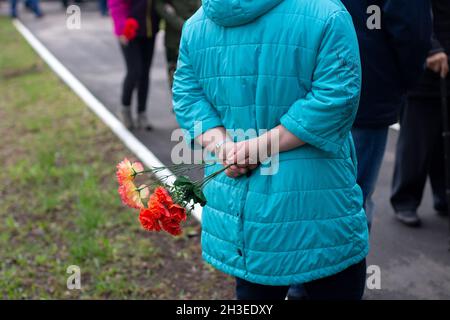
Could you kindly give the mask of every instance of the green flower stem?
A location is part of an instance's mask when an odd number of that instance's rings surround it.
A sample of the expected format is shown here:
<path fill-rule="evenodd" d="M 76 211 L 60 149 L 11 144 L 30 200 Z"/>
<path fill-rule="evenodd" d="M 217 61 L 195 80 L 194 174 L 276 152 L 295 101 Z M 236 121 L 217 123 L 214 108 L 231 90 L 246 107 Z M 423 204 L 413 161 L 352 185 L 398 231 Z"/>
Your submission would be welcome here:
<path fill-rule="evenodd" d="M 203 162 L 199 164 L 177 164 L 169 166 L 157 167 L 156 167 L 138 172 L 135 173 L 135 175 L 139 175 L 147 173 L 152 173 L 152 174 L 160 172 L 167 169 L 171 171 L 174 175 L 178 175 L 195 169 L 200 169 L 209 166 L 213 165 L 215 163 L 209 163 Z"/>
<path fill-rule="evenodd" d="M 150 187 L 149 185 L 144 185 L 144 186 L 140 188 L 136 188 L 136 191 L 139 192 L 147 188 L 151 188 Z"/>
<path fill-rule="evenodd" d="M 201 189 L 203 189 L 207 183 L 208 183 L 217 176 L 221 174 L 221 173 L 225 171 L 233 165 L 234 164 L 230 164 L 215 172 L 208 176 L 202 180 L 199 181 L 198 187 Z M 197 183 L 196 181 L 195 183 Z"/>
<path fill-rule="evenodd" d="M 163 182 L 169 178 L 173 176 L 177 176 L 195 169 L 199 169 L 211 166 L 216 164 L 216 162 L 210 163 L 204 162 L 200 164 L 180 164 L 164 167 L 155 167 L 151 169 L 147 169 L 139 172 L 135 172 L 135 175 L 140 175 L 146 173 L 156 173 L 162 171 L 166 169 L 173 169 L 170 174 L 159 177 Z M 202 189 L 213 179 L 225 171 L 233 165 L 230 164 L 202 179 L 194 182 L 191 182 L 199 188 Z M 140 192 L 146 188 L 150 188 L 149 184 L 144 186 L 140 188 L 136 188 L 136 191 Z M 174 192 L 173 187 L 168 187 L 167 185 L 163 185 L 168 188 L 169 188 Z"/>

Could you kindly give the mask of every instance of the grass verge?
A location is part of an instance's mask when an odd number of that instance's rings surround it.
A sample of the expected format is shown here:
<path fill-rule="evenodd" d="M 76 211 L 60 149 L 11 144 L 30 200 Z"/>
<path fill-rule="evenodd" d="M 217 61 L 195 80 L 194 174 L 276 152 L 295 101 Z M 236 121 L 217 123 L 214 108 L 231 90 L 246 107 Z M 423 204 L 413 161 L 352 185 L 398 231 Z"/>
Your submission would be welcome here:
<path fill-rule="evenodd" d="M 9 19 L 0 18 L 0 149 L 1 170 L 0 179 L 0 299 L 40 299 L 69 298 L 98 299 L 109 298 L 206 299 L 233 298 L 232 280 L 202 263 L 199 237 L 172 237 L 168 235 L 147 233 L 140 228 L 136 214 L 123 207 L 118 199 L 114 174 L 115 164 L 130 153 L 109 130 L 42 62 L 14 28 Z M 66 286 L 67 275 L 66 270 L 69 265 L 78 265 L 81 270 L 82 290 L 68 290 Z M 185 234 L 199 234 L 199 225 L 193 221 L 187 225 Z"/>

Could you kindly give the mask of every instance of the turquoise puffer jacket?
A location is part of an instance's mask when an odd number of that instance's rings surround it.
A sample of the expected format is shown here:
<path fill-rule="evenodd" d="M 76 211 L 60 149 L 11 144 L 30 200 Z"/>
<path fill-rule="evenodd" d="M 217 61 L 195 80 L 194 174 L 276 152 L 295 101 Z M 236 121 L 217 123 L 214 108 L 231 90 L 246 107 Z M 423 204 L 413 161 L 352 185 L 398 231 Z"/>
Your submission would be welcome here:
<path fill-rule="evenodd" d="M 214 127 L 223 126 L 228 129 L 271 129 L 281 124 L 307 144 L 291 151 L 279 153 L 279 169 L 275 175 L 262 175 L 260 166 L 250 177 L 229 178 L 222 173 L 204 189 L 208 202 L 203 211 L 202 226 L 202 246 L 204 259 L 219 270 L 255 283 L 270 285 L 285 285 L 307 282 L 337 273 L 362 260 L 368 253 L 368 234 L 365 213 L 362 207 L 362 192 L 356 181 L 356 158 L 350 130 L 355 117 L 359 101 L 361 76 L 358 44 L 351 17 L 338 0 L 204 0 L 203 5 L 184 26 L 173 90 L 174 108 L 180 126 L 187 130 L 190 139 Z M 218 169 L 218 165 L 207 170 L 206 175 Z"/>

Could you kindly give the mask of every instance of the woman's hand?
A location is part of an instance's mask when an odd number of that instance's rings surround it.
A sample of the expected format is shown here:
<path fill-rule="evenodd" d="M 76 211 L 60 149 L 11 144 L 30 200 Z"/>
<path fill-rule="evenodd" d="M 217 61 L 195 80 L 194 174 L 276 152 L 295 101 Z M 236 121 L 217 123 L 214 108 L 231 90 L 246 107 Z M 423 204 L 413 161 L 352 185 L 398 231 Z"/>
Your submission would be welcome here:
<path fill-rule="evenodd" d="M 242 175 L 247 174 L 248 170 L 249 170 L 246 165 L 242 165 L 238 164 L 237 159 L 237 155 L 238 145 L 230 140 L 221 145 L 216 152 L 216 157 L 222 162 L 224 166 L 230 166 L 226 169 L 225 173 L 228 177 L 232 178 L 236 178 Z"/>
<path fill-rule="evenodd" d="M 228 145 L 229 152 L 226 153 L 225 164 L 233 164 L 226 172 L 227 175 L 231 177 L 238 177 L 255 169 L 263 162 L 273 154 L 284 152 L 303 146 L 305 143 L 290 132 L 284 127 L 284 126 L 280 125 L 258 137 L 251 139 Z"/>
<path fill-rule="evenodd" d="M 217 127 L 209 130 L 196 138 L 197 142 L 202 145 L 205 149 L 214 154 L 217 159 L 222 162 L 224 166 L 231 166 L 224 172 L 230 177 L 237 177 L 248 172 L 247 168 L 238 166 L 235 161 L 236 145 L 229 136 L 228 136 L 224 127 Z"/>
<path fill-rule="evenodd" d="M 197 137 L 197 141 L 216 156 L 225 166 L 230 166 L 225 172 L 228 177 L 236 178 L 248 173 L 248 172 L 257 168 L 261 162 L 263 162 L 274 153 L 285 152 L 299 147 L 306 144 L 288 131 L 284 126 L 280 125 L 260 136 L 259 137 L 235 143 L 228 137 L 224 127 L 219 127 L 211 129 Z"/>
<path fill-rule="evenodd" d="M 266 139 L 265 140 L 263 135 L 259 137 L 246 140 L 236 143 L 236 148 L 235 159 L 236 163 L 243 166 L 247 166 L 247 168 L 253 168 L 257 167 L 260 163 L 265 161 L 270 155 L 270 145 Z"/>
<path fill-rule="evenodd" d="M 226 170 L 226 173 L 229 177 L 236 178 L 245 174 L 257 168 L 264 160 L 261 155 L 264 154 L 268 156 L 268 150 L 270 146 L 264 137 L 260 137 L 234 143 L 228 145 L 229 150 L 226 154 L 224 164 L 232 166 Z"/>

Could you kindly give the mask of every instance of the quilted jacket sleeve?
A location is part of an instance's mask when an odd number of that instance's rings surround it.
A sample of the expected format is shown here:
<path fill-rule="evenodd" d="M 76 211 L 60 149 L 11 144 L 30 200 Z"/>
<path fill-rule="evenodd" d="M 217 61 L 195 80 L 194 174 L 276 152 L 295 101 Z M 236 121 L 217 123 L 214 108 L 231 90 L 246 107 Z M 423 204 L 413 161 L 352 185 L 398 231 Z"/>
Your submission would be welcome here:
<path fill-rule="evenodd" d="M 215 109 L 207 99 L 194 71 L 189 55 L 188 43 L 186 33 L 187 25 L 183 29 L 183 33 L 180 45 L 179 57 L 177 65 L 177 69 L 174 76 L 173 93 L 173 104 L 179 126 L 188 131 L 189 135 L 185 136 L 189 143 L 192 143 L 195 138 L 212 128 L 216 127 L 223 126 L 222 122 Z"/>
<path fill-rule="evenodd" d="M 303 141 L 327 152 L 337 154 L 341 149 L 343 144 L 347 138 L 355 118 L 359 102 L 361 83 L 361 69 L 357 37 L 350 15 L 345 11 L 339 11 L 330 17 L 326 23 L 317 55 L 315 69 L 313 74 L 311 90 L 306 96 L 294 102 L 288 111 L 281 119 L 281 124 Z"/>

